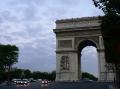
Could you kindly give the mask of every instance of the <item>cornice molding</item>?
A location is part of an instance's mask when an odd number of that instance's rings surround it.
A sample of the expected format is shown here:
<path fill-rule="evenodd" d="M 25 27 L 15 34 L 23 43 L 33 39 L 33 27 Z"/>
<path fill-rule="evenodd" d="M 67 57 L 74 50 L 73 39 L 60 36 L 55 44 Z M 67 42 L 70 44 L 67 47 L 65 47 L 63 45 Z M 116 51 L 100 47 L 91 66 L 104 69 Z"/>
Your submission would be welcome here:
<path fill-rule="evenodd" d="M 76 50 L 56 50 L 56 53 L 70 53 L 68 52 L 77 53 L 79 52 Z"/>
<path fill-rule="evenodd" d="M 99 20 L 99 17 L 83 17 L 81 18 L 77 18 L 65 19 L 58 20 L 57 19 L 56 24 L 61 23 L 65 23 L 78 22 L 88 21 L 92 21 Z"/>
<path fill-rule="evenodd" d="M 77 31 L 81 31 L 84 30 L 82 31 L 92 30 L 96 30 L 100 29 L 100 26 L 90 26 L 86 27 L 79 27 L 67 28 L 55 29 L 52 30 L 56 33 L 59 32 L 72 32 L 75 31 L 73 32 Z"/>

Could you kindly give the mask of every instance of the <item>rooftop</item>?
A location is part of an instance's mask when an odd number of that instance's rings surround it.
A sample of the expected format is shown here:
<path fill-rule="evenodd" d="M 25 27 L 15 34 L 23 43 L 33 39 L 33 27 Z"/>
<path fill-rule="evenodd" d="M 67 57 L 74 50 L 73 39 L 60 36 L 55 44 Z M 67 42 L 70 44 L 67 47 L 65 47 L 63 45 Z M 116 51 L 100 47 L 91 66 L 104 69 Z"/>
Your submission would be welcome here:
<path fill-rule="evenodd" d="M 77 22 L 87 21 L 91 21 L 92 19 L 92 21 L 97 20 L 99 20 L 99 17 L 84 17 L 80 18 L 76 18 L 66 19 L 56 20 L 56 23 L 64 23 Z"/>

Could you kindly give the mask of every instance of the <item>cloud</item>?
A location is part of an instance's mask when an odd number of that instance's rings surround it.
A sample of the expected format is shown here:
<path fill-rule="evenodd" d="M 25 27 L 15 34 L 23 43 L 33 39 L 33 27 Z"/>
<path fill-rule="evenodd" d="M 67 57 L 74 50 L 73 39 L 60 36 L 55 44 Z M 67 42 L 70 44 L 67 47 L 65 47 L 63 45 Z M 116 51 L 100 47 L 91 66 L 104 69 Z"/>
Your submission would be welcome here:
<path fill-rule="evenodd" d="M 98 11 L 100 15 L 102 14 L 101 11 L 100 11 L 94 7 L 92 1 L 90 0 L 43 0 L 1 0 L 0 7 L 0 42 L 4 44 L 14 44 L 18 46 L 20 50 L 19 61 L 20 62 L 14 66 L 16 66 L 20 68 L 28 68 L 32 70 L 49 71 L 55 70 L 56 61 L 55 52 L 55 46 L 56 44 L 55 39 L 56 39 L 52 29 L 56 28 L 55 27 L 55 21 L 58 19 L 74 18 L 78 17 L 98 15 Z M 91 50 L 88 55 L 90 54 L 91 55 L 92 54 Z"/>
<path fill-rule="evenodd" d="M 21 68 L 25 68 L 28 69 L 26 68 L 33 70 L 31 71 L 36 71 L 34 70 L 39 71 L 37 70 L 42 71 L 49 71 L 49 72 L 53 70 L 55 70 L 55 64 L 56 66 L 55 60 L 52 60 L 55 58 L 54 45 L 50 47 L 52 48 L 50 50 L 47 46 L 49 45 L 46 45 L 46 43 L 42 44 L 38 44 L 40 45 L 36 47 L 32 47 L 29 45 L 27 45 L 23 48 L 21 48 L 20 53 L 19 63 L 16 65 Z M 45 44 L 46 46 L 43 45 Z"/>

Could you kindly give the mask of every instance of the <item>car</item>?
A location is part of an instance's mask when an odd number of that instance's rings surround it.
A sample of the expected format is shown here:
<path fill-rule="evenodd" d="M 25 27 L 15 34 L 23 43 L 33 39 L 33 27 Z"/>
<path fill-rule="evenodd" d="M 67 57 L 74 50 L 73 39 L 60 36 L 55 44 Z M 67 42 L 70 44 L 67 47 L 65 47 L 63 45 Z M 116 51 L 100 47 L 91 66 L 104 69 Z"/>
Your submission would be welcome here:
<path fill-rule="evenodd" d="M 45 79 L 40 82 L 43 84 L 47 84 L 48 82 L 49 81 Z"/>
<path fill-rule="evenodd" d="M 37 81 L 41 82 L 43 80 L 41 79 L 37 79 Z"/>
<path fill-rule="evenodd" d="M 12 81 L 15 85 L 17 82 L 17 81 L 21 81 L 21 79 L 12 79 Z"/>
<path fill-rule="evenodd" d="M 29 79 L 21 79 L 17 81 L 16 84 L 22 86 L 27 86 L 31 83 L 27 80 Z"/>
<path fill-rule="evenodd" d="M 93 80 L 88 79 L 90 78 L 85 78 L 81 80 L 83 81 L 81 82 L 93 82 Z"/>
<path fill-rule="evenodd" d="M 16 84 L 20 84 L 22 81 L 23 80 L 20 79 L 16 80 Z"/>

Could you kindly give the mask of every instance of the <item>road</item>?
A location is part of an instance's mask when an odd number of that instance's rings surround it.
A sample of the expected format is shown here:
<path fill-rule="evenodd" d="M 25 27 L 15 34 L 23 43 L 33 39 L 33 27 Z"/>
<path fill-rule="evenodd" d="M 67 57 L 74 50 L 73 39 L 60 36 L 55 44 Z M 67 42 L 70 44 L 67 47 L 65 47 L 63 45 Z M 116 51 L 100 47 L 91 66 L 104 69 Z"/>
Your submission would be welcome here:
<path fill-rule="evenodd" d="M 50 83 L 46 85 L 42 85 L 38 82 L 33 82 L 35 83 L 31 83 L 30 86 L 24 87 L 26 86 L 18 86 L 14 85 L 10 86 L 2 85 L 1 84 L 0 89 L 109 89 L 109 84 L 108 83 L 104 83 L 90 82 L 86 82 L 88 83 L 84 82 L 70 83 L 63 82 L 59 83 Z"/>

